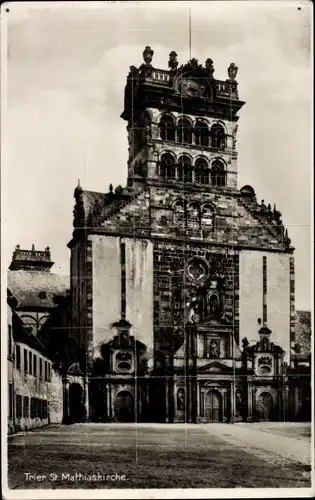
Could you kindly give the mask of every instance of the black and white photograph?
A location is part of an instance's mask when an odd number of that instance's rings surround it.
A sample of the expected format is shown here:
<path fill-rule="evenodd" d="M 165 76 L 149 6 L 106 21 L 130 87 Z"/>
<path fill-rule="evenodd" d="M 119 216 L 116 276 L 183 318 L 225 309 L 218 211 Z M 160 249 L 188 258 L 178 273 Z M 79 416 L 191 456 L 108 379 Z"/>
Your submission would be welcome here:
<path fill-rule="evenodd" d="M 313 92 L 312 3 L 308 1 L 206 1 L 8 2 L 1 4 L 1 349 L 2 482 L 4 499 L 121 498 L 266 498 L 313 497 L 313 353 Z"/>

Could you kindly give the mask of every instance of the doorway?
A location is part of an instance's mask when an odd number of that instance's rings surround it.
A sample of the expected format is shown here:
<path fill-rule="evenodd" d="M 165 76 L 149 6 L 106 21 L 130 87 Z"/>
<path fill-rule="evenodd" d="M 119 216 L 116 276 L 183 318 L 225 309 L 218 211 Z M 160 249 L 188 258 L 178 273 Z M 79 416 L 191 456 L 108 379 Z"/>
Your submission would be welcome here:
<path fill-rule="evenodd" d="M 262 392 L 259 396 L 257 403 L 257 407 L 259 419 L 263 421 L 268 421 L 272 420 L 273 414 L 273 400 L 272 395 L 268 392 Z"/>
<path fill-rule="evenodd" d="M 120 391 L 117 395 L 115 401 L 114 407 L 114 411 L 115 417 L 118 422 L 134 422 L 135 420 L 134 402 L 134 398 L 131 392 L 127 391 Z"/>
<path fill-rule="evenodd" d="M 221 422 L 222 420 L 222 397 L 219 391 L 215 390 L 211 390 L 206 394 L 205 401 L 205 414 L 207 421 L 212 422 Z"/>
<path fill-rule="evenodd" d="M 78 383 L 72 383 L 69 387 L 69 412 L 70 422 L 75 423 L 82 422 L 84 418 L 85 412 L 83 401 L 83 390 L 82 386 Z"/>

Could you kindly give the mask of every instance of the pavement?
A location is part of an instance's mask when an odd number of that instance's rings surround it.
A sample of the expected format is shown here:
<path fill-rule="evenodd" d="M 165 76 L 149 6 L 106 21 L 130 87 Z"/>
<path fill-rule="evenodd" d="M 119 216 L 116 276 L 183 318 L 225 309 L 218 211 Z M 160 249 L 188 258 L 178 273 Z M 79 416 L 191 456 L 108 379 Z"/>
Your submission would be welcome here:
<path fill-rule="evenodd" d="M 233 446 L 240 447 L 246 451 L 272 463 L 282 463 L 287 462 L 300 463 L 306 466 L 311 464 L 311 454 L 312 450 L 310 437 L 307 435 L 301 439 L 301 429 L 305 431 L 305 424 L 302 425 L 289 423 L 264 423 L 258 424 L 238 423 L 233 425 L 219 424 L 205 424 L 204 427 L 207 432 L 228 442 Z M 298 437 L 293 437 L 289 435 L 285 435 L 286 431 L 289 434 L 293 429 Z"/>
<path fill-rule="evenodd" d="M 286 423 L 186 424 L 110 424 L 86 423 L 70 425 L 52 425 L 10 436 L 8 440 L 8 480 L 11 489 L 40 488 L 48 489 L 71 488 L 203 488 L 309 488 L 311 473 L 311 424 Z M 126 475 L 127 479 L 125 484 L 104 480 L 96 482 L 88 480 L 73 481 L 66 478 L 78 471 L 87 474 L 101 473 Z M 44 480 L 28 481 L 25 476 L 29 472 L 39 474 Z"/>

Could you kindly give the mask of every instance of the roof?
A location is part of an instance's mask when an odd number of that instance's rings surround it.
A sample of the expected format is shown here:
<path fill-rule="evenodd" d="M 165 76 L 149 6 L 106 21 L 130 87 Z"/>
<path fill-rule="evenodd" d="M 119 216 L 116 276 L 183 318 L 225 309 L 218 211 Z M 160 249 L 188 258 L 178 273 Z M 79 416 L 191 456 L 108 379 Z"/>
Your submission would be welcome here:
<path fill-rule="evenodd" d="M 18 315 L 14 311 L 13 316 L 13 333 L 14 341 L 20 343 L 24 344 L 40 352 L 44 355 L 49 358 L 49 356 L 43 345 L 36 336 L 29 332 L 27 330 L 23 322 Z"/>
<path fill-rule="evenodd" d="M 183 197 L 183 189 L 174 183 L 166 188 L 158 181 L 150 183 L 150 189 L 142 188 L 132 191 L 131 187 L 123 189 L 121 193 L 103 195 L 102 204 L 100 194 L 80 189 L 76 194 L 74 230 L 84 227 L 86 231 L 107 234 L 119 234 L 139 238 L 150 238 L 152 234 L 161 235 L 165 238 L 182 240 L 191 236 L 200 238 L 200 229 L 187 228 L 181 229 L 172 220 L 173 203 Z M 215 220 L 216 231 L 206 226 L 202 228 L 202 241 L 206 243 L 216 243 L 244 248 L 279 251 L 292 253 L 294 249 L 290 246 L 291 242 L 281 220 L 281 213 L 262 202 L 258 203 L 252 192 L 250 196 L 244 196 L 239 190 L 223 189 L 213 189 L 204 191 L 195 186 L 185 189 L 185 198 L 200 205 L 209 204 L 214 207 L 216 215 Z M 95 206 L 91 205 L 95 200 Z"/>
<path fill-rule="evenodd" d="M 70 286 L 70 281 L 69 276 L 50 273 L 43 271 L 36 271 L 16 270 L 14 271 L 8 270 L 8 288 L 13 295 L 17 299 L 20 308 L 33 308 L 31 307 L 47 309 L 56 307 L 58 304 L 58 297 L 65 297 Z"/>

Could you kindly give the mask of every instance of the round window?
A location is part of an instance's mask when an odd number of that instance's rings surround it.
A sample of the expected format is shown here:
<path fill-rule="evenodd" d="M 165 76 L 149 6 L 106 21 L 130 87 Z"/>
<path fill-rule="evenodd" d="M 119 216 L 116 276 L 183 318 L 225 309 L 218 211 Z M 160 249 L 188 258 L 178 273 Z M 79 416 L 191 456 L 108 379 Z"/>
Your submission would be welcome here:
<path fill-rule="evenodd" d="M 269 374 L 271 371 L 271 367 L 266 365 L 264 365 L 259 368 L 259 373 L 262 375 Z"/>
<path fill-rule="evenodd" d="M 121 373 L 126 373 L 130 372 L 131 368 L 131 364 L 123 361 L 123 362 L 118 363 L 117 368 Z"/>

